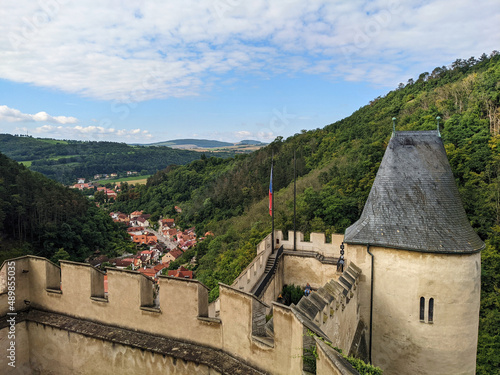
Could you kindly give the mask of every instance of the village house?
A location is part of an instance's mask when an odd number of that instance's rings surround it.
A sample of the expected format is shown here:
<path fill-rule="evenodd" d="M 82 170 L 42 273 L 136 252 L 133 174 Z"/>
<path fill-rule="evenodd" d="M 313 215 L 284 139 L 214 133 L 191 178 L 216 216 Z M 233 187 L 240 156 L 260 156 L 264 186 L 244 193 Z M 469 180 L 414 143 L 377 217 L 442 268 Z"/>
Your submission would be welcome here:
<path fill-rule="evenodd" d="M 170 229 L 172 229 L 175 225 L 174 219 L 168 218 L 164 218 L 166 219 L 161 219 L 158 221 L 159 225 L 159 230 L 162 231 Z"/>
<path fill-rule="evenodd" d="M 182 255 L 183 253 L 182 251 L 176 248 L 165 254 L 162 258 L 162 263 L 166 263 L 169 262 L 174 261 Z"/>
<path fill-rule="evenodd" d="M 85 178 L 78 178 L 77 181 L 78 184 L 84 184 L 85 182 Z"/>
<path fill-rule="evenodd" d="M 137 235 L 144 234 L 144 228 L 139 226 L 132 226 L 127 228 L 127 232 L 131 235 L 135 234 Z"/>
<path fill-rule="evenodd" d="M 134 269 L 134 270 L 139 268 L 142 267 L 143 264 L 142 263 L 141 255 L 136 255 L 133 259 L 133 265 L 132 269 Z"/>
<path fill-rule="evenodd" d="M 161 275 L 161 271 L 165 268 L 169 267 L 169 264 L 171 263 L 159 263 L 153 267 L 156 273 L 156 277 L 160 275 Z"/>
<path fill-rule="evenodd" d="M 108 198 L 115 198 L 117 197 L 117 193 L 113 190 L 109 189 L 106 189 L 105 191 L 105 195 L 106 194 Z"/>
<path fill-rule="evenodd" d="M 131 265 L 132 263 L 133 265 L 134 259 L 132 258 L 126 258 L 122 259 L 116 258 L 118 259 L 114 259 L 110 260 L 110 263 L 119 269 L 125 269 Z"/>
<path fill-rule="evenodd" d="M 175 228 L 171 229 L 165 230 L 164 229 L 163 234 L 168 239 L 172 241 L 177 241 L 176 234 L 177 236 L 177 229 Z"/>
<path fill-rule="evenodd" d="M 130 214 L 130 219 L 134 219 L 142 215 L 143 213 L 143 211 L 135 211 Z"/>
<path fill-rule="evenodd" d="M 138 252 L 137 256 L 138 255 L 141 255 L 141 259 L 143 262 L 144 263 L 150 264 L 151 263 L 151 259 L 152 251 L 150 250 L 145 250 Z"/>
<path fill-rule="evenodd" d="M 160 250 L 156 248 L 153 246 L 150 247 L 151 255 L 151 259 L 153 263 L 157 263 L 159 261 L 160 255 L 161 254 Z"/>
<path fill-rule="evenodd" d="M 144 244 L 153 245 L 157 243 L 157 237 L 153 234 L 148 232 L 144 232 L 144 234 L 131 234 L 132 240 L 135 243 L 140 244 Z"/>
<path fill-rule="evenodd" d="M 129 225 L 130 221 L 129 217 L 128 216 L 128 215 L 122 213 L 118 215 L 118 219 L 116 219 L 120 222 L 122 222 L 126 224 L 127 225 Z"/>
<path fill-rule="evenodd" d="M 191 279 L 193 279 L 193 271 L 191 271 L 187 269 L 182 266 L 181 266 L 176 270 L 169 270 L 168 272 L 168 276 L 175 277 Z"/>
<path fill-rule="evenodd" d="M 74 185 L 69 187 L 72 188 L 81 190 L 88 189 L 93 189 L 94 185 L 91 183 L 78 183 Z"/>
<path fill-rule="evenodd" d="M 137 226 L 145 227 L 149 227 L 149 221 L 143 216 L 139 216 L 141 217 L 137 217 L 134 222 Z"/>

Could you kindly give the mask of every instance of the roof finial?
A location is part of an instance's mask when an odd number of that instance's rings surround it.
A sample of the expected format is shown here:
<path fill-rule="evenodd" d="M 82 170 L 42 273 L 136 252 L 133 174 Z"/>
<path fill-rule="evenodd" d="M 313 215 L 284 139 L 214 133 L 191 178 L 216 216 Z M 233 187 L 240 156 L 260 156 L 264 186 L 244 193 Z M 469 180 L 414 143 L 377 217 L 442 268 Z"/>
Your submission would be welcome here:
<path fill-rule="evenodd" d="M 393 130 L 391 138 L 395 136 L 396 130 L 395 132 L 395 127 L 396 117 L 393 117 L 392 120 Z"/>
<path fill-rule="evenodd" d="M 437 123 L 437 128 L 438 136 L 441 137 L 440 131 L 439 122 L 441 119 L 441 117 L 439 116 L 436 117 Z"/>

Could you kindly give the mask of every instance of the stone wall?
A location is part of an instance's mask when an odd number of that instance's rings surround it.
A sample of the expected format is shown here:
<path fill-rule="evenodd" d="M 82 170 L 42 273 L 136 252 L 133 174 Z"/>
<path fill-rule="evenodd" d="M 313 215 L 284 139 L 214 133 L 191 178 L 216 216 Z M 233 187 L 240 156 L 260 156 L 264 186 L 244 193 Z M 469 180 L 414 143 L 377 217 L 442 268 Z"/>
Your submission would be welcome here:
<path fill-rule="evenodd" d="M 9 329 L 9 325 L 5 326 L 0 325 L 0 349 L 1 353 L 0 360 L 0 365 L 1 373 L 7 375 L 31 375 L 32 373 L 30 363 L 30 349 L 27 325 L 26 321 L 20 321 L 21 316 L 16 316 L 15 337 L 14 341 L 15 343 L 14 347 L 15 351 L 15 367 L 12 367 L 7 364 L 13 360 L 8 358 L 11 349 L 11 343 L 12 339 L 8 337 Z"/>
<path fill-rule="evenodd" d="M 301 232 L 296 232 L 296 250 L 301 251 L 311 251 L 316 252 L 326 257 L 340 257 L 340 246 L 343 240 L 344 234 L 332 234 L 331 240 L 328 244 L 324 233 L 310 233 L 310 241 L 304 241 L 304 234 Z M 279 241 L 280 245 L 283 245 L 286 250 L 293 250 L 294 248 L 293 243 L 294 231 L 288 231 L 288 239 L 284 241 L 282 231 L 276 231 L 276 237 Z"/>
<path fill-rule="evenodd" d="M 272 243 L 271 233 L 265 239 L 258 244 L 257 249 L 257 255 L 247 267 L 240 274 L 231 285 L 237 289 L 249 293 L 264 274 L 268 259 L 272 252 L 271 241 Z"/>
<path fill-rule="evenodd" d="M 298 258 L 296 259 L 290 259 L 285 264 L 283 284 L 293 284 L 305 286 L 307 282 L 318 287 L 322 285 L 337 274 L 334 267 L 331 262 L 327 264 L 311 259 Z M 241 273 L 232 284 L 233 287 L 245 292 L 251 292 L 257 283 L 264 274 L 268 258 L 272 254 L 271 237 L 270 233 L 265 239 L 258 244 L 257 249 L 257 255 L 254 259 Z M 304 236 L 302 232 L 296 232 L 296 249 L 302 256 L 306 255 L 306 258 L 313 258 L 318 255 L 336 259 L 340 256 L 340 245 L 343 239 L 343 235 L 337 234 L 333 234 L 331 238 L 331 243 L 326 243 L 325 233 L 311 233 L 310 237 L 310 241 L 304 241 Z M 288 231 L 288 239 L 284 241 L 282 231 L 278 230 L 275 233 L 276 247 L 283 246 L 285 250 L 293 250 L 293 231 Z M 272 300 L 277 300 L 274 296 Z"/>
<path fill-rule="evenodd" d="M 293 255 L 292 252 L 287 252 L 284 256 L 284 284 L 290 285 L 292 284 L 300 286 L 304 288 L 308 282 L 313 289 L 317 289 L 332 279 L 337 280 L 340 274 L 337 270 L 336 265 L 323 263 L 313 256 Z"/>
<path fill-rule="evenodd" d="M 102 273 L 91 266 L 62 260 L 60 268 L 43 258 L 29 256 L 16 259 L 16 283 L 19 292 L 16 296 L 16 311 L 47 311 L 53 314 L 62 314 L 76 320 L 111 327 L 115 327 L 132 332 L 140 332 L 157 337 L 166 337 L 221 351 L 257 369 L 279 374 L 301 374 L 302 360 L 298 354 L 302 352 L 302 325 L 290 309 L 280 306 L 274 307 L 274 340 L 263 341 L 260 337 L 263 333 L 266 306 L 252 295 L 224 285 L 220 285 L 220 319 L 208 316 L 208 289 L 198 281 L 168 277 L 159 277 L 159 306 L 153 306 L 153 281 L 137 272 L 124 270 L 108 269 L 108 295 L 102 296 L 100 285 Z M 81 350 L 71 351 L 64 360 L 71 364 L 79 356 L 89 361 L 94 360 L 88 356 L 87 347 L 82 346 Z M 36 355 L 36 351 L 28 354 L 33 366 L 51 366 Z M 0 314 L 6 320 L 7 307 L 5 290 L 0 295 Z M 55 338 L 53 343 L 60 346 L 61 353 L 65 352 L 64 341 Z M 90 348 L 107 347 L 104 343 L 89 342 Z M 143 351 L 130 351 L 141 356 L 150 355 Z M 0 366 L 5 367 L 5 357 L 1 357 Z M 57 337 L 63 333 L 53 333 Z M 52 334 L 50 329 L 45 334 Z M 39 332 L 35 326 L 34 332 Z"/>
<path fill-rule="evenodd" d="M 6 283 L 8 264 L 15 268 L 16 288 L 15 311 L 28 317 L 23 321 L 18 321 L 18 342 L 17 363 L 32 372 L 61 374 L 66 373 L 85 374 L 98 372 L 99 363 L 105 373 L 107 366 L 121 373 L 135 373 L 132 369 L 145 368 L 146 373 L 154 372 L 161 367 L 178 374 L 217 373 L 223 371 L 216 364 L 225 360 L 203 362 L 206 352 L 222 355 L 235 362 L 235 368 L 247 368 L 243 373 L 302 374 L 302 354 L 307 323 L 294 309 L 273 302 L 286 279 L 286 256 L 282 257 L 273 279 L 266 290 L 262 301 L 251 294 L 233 286 L 220 284 L 219 317 L 208 314 L 208 289 L 199 281 L 159 276 L 159 305 L 153 302 L 153 281 L 138 272 L 107 268 L 108 293 L 104 294 L 104 273 L 86 264 L 64 261 L 58 266 L 43 258 L 28 256 L 4 262 L 0 271 L 0 317 L 0 327 L 3 339 L 7 324 L 8 298 Z M 265 315 L 273 307 L 272 335 L 268 337 Z M 171 352 L 175 349 L 164 342 L 178 342 L 191 347 L 181 352 Z M 102 364 L 104 353 L 111 358 L 111 363 Z M 57 361 L 49 361 L 50 353 L 57 353 Z M 0 366 L 6 368 L 5 357 L 1 357 Z M 323 263 L 313 258 L 316 263 L 309 266 L 315 267 Z M 188 353 L 199 353 L 199 361 Z M 263 246 L 260 256 L 270 251 Z M 99 325 L 92 332 L 88 331 L 92 325 Z M 170 349 L 161 349 L 165 343 Z M 253 264 L 260 263 L 259 256 Z M 337 268 L 330 264 L 323 267 Z M 182 366 L 175 366 L 182 359 Z M 143 337 L 142 341 L 136 342 L 139 337 Z"/>

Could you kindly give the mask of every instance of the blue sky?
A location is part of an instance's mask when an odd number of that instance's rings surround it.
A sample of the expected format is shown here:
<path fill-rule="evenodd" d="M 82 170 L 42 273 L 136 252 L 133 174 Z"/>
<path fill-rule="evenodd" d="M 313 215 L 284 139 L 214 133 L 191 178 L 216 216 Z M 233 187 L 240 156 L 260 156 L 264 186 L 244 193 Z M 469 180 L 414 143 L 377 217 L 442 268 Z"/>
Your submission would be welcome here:
<path fill-rule="evenodd" d="M 238 0 L 85 0 L 2 0 L 0 11 L 0 133 L 29 134 L 38 137 L 87 140 L 108 140 L 132 143 L 149 143 L 180 138 L 204 138 L 235 142 L 244 139 L 256 139 L 268 142 L 279 136 L 287 137 L 303 130 L 321 127 L 347 116 L 370 100 L 391 90 L 426 71 L 431 72 L 436 66 L 449 65 L 457 58 L 467 58 L 500 49 L 500 3 L 496 0 L 438 0 L 416 1 L 381 0 L 368 1 Z"/>

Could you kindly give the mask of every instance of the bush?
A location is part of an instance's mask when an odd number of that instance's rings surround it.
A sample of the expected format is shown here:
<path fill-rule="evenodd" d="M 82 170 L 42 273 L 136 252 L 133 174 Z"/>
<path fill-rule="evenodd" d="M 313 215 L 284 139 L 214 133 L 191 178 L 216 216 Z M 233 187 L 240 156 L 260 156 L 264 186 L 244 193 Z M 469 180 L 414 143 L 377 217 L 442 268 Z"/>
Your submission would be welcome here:
<path fill-rule="evenodd" d="M 283 300 L 279 303 L 282 303 L 288 306 L 292 304 L 292 303 L 296 305 L 300 300 L 304 294 L 303 290 L 300 286 L 296 286 L 292 284 L 293 285 L 284 285 L 281 295 Z"/>

